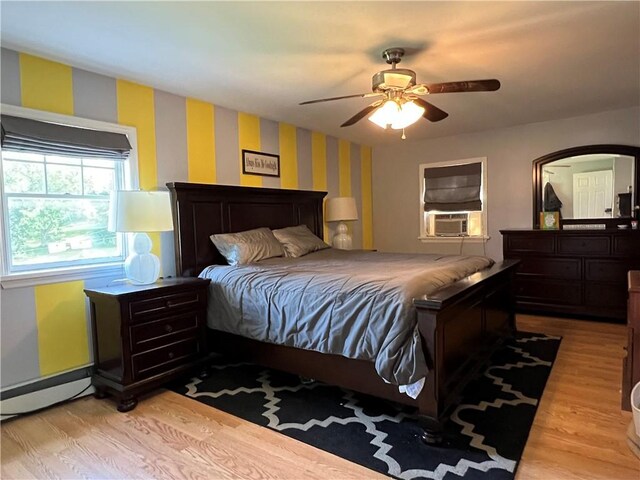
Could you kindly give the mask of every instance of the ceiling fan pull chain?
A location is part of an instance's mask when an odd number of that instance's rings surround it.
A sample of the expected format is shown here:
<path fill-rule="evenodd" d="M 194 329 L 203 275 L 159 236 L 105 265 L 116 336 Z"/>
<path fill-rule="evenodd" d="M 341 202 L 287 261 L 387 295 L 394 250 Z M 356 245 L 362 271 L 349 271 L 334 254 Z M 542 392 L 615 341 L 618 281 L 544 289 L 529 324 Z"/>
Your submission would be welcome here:
<path fill-rule="evenodd" d="M 404 127 L 402 130 L 402 134 L 401 139 L 404 140 L 406 139 L 405 131 Z"/>

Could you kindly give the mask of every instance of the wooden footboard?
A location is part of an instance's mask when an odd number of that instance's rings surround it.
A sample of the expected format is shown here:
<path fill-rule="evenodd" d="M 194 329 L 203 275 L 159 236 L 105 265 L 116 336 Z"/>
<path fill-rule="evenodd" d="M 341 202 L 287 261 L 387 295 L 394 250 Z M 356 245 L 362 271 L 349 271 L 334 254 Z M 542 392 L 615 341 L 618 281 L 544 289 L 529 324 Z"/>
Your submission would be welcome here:
<path fill-rule="evenodd" d="M 486 363 L 490 355 L 503 340 L 515 332 L 514 298 L 511 285 L 517 262 L 505 261 L 427 296 L 413 300 L 418 312 L 418 324 L 429 370 L 424 389 L 418 399 L 419 414 L 440 420 L 455 403 L 456 398 L 467 383 Z"/>

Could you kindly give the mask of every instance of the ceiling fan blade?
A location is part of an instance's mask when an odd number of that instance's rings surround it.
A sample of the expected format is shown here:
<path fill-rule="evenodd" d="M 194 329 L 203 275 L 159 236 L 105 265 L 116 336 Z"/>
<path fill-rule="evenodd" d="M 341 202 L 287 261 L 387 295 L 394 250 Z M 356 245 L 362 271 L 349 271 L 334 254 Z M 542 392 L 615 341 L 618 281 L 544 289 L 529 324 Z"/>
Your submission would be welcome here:
<path fill-rule="evenodd" d="M 299 103 L 299 105 L 305 105 L 324 102 L 344 99 L 355 98 L 360 98 L 376 96 L 383 95 L 380 93 L 365 93 L 361 94 L 350 95 L 335 97 L 319 99 L 307 101 Z"/>
<path fill-rule="evenodd" d="M 434 105 L 420 98 L 414 98 L 412 101 L 426 109 L 422 116 L 426 119 L 432 122 L 440 121 L 448 117 L 448 113 L 447 113 Z"/>
<path fill-rule="evenodd" d="M 467 92 L 472 92 L 495 91 L 499 89 L 501 85 L 497 79 L 487 79 L 485 80 L 475 80 L 455 82 L 450 82 L 430 84 L 425 84 L 429 94 Z"/>
<path fill-rule="evenodd" d="M 363 118 L 376 109 L 383 103 L 379 101 L 372 104 L 365 108 L 349 119 L 342 124 L 341 127 L 345 127 L 350 126 L 356 123 Z"/>

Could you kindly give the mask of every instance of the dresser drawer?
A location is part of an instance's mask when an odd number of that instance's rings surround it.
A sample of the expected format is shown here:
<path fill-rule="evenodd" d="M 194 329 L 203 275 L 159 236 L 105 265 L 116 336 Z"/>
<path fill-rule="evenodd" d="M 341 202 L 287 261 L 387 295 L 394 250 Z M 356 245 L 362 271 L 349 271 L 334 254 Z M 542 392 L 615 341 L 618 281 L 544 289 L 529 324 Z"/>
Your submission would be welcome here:
<path fill-rule="evenodd" d="M 610 239 L 606 236 L 578 236 L 574 237 L 570 236 L 558 236 L 558 253 L 562 254 L 577 255 L 608 255 L 610 251 Z"/>
<path fill-rule="evenodd" d="M 198 356 L 200 352 L 200 343 L 198 338 L 194 337 L 159 348 L 132 356 L 132 375 L 135 380 L 140 380 L 166 371 L 187 362 L 190 359 Z"/>
<path fill-rule="evenodd" d="M 578 305 L 582 303 L 582 292 L 581 283 L 556 280 L 539 279 L 518 275 L 516 277 L 516 296 L 518 300 L 546 303 L 551 301 L 556 304 L 563 305 Z"/>
<path fill-rule="evenodd" d="M 554 253 L 554 239 L 552 235 L 547 235 L 541 234 L 539 235 L 509 235 L 506 239 L 506 247 L 507 253 Z"/>
<path fill-rule="evenodd" d="M 616 308 L 624 311 L 626 309 L 627 295 L 627 290 L 624 282 L 617 284 L 608 284 L 588 283 L 585 287 L 585 303 L 587 306 Z"/>
<path fill-rule="evenodd" d="M 130 328 L 130 333 L 131 349 L 133 353 L 137 353 L 167 345 L 187 337 L 193 337 L 198 328 L 199 321 L 199 316 L 198 312 L 189 312 L 184 314 L 136 325 Z"/>
<path fill-rule="evenodd" d="M 131 323 L 137 323 L 149 320 L 161 316 L 170 315 L 174 312 L 187 309 L 195 309 L 201 301 L 201 292 L 185 292 L 153 297 L 145 300 L 133 301 L 129 303 L 129 315 Z"/>
<path fill-rule="evenodd" d="M 551 278 L 560 278 L 574 280 L 581 280 L 581 263 L 580 259 L 550 258 L 539 257 L 535 258 L 527 257 L 522 256 L 518 271 L 519 274 L 539 275 Z"/>
<path fill-rule="evenodd" d="M 624 284 L 627 277 L 627 273 L 631 268 L 628 262 L 615 260 L 601 259 L 585 259 L 585 277 L 587 281 L 616 282 Z"/>
<path fill-rule="evenodd" d="M 626 234 L 613 236 L 613 251 L 614 255 L 628 256 L 638 258 L 640 258 L 640 232 L 631 231 Z"/>

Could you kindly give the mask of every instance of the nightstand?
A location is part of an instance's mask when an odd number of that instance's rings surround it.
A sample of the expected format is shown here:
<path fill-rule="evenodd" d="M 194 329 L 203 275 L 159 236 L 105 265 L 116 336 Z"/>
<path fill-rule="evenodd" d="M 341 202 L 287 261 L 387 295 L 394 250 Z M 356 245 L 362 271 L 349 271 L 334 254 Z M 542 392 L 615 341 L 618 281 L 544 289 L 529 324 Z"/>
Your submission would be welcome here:
<path fill-rule="evenodd" d="M 85 294 L 89 297 L 93 335 L 94 357 L 94 371 L 91 382 L 96 389 L 96 397 L 101 398 L 112 393 L 118 400 L 118 410 L 124 412 L 132 410 L 137 404 L 138 395 L 147 392 L 172 379 L 199 367 L 209 358 L 206 343 L 206 314 L 208 279 L 192 278 L 173 278 L 161 280 L 153 284 L 140 286 L 128 284 L 95 289 L 85 289 Z"/>

